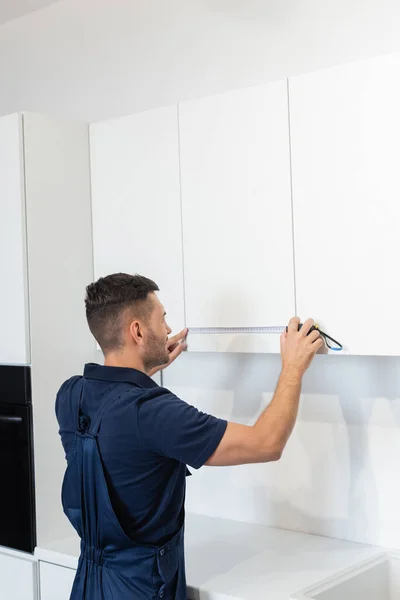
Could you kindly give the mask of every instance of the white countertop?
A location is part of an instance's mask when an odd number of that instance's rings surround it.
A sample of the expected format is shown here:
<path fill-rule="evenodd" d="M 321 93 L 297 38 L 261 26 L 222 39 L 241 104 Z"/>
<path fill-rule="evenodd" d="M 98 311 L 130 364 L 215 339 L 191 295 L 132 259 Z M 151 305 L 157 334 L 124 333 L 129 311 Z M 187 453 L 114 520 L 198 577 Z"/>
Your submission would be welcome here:
<path fill-rule="evenodd" d="M 382 550 L 376 547 L 289 531 L 199 515 L 186 516 L 186 564 L 189 599 L 197 600 L 286 600 L 297 591 L 360 561 L 375 555 Z M 79 538 L 75 536 L 64 540 L 57 541 L 36 549 L 35 556 L 40 560 L 76 569 L 79 552 Z"/>

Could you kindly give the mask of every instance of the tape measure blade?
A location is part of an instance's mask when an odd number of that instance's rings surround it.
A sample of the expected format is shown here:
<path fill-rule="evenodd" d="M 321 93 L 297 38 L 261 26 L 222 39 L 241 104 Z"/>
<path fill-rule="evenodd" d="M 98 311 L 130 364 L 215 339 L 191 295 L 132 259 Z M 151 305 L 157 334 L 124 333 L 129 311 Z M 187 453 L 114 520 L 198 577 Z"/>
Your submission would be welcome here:
<path fill-rule="evenodd" d="M 261 326 L 259 327 L 189 327 L 189 334 L 256 334 L 280 334 L 285 331 L 285 326 Z"/>

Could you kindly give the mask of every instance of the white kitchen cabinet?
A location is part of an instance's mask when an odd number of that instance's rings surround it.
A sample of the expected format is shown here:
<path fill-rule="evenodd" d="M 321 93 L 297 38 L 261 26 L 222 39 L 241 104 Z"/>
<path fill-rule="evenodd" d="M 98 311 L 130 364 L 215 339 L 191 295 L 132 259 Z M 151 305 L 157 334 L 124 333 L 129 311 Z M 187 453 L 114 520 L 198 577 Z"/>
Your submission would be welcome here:
<path fill-rule="evenodd" d="M 92 232 L 90 190 L 89 131 L 87 124 L 26 113 L 0 117 L 0 364 L 31 364 L 34 437 L 36 508 L 38 541 L 49 538 L 49 533 L 62 536 L 65 529 L 65 522 L 59 500 L 60 476 L 65 467 L 65 459 L 60 442 L 53 406 L 55 397 L 62 382 L 73 374 L 81 372 L 85 362 L 90 362 L 95 353 L 95 343 L 86 324 L 84 304 L 85 288 L 93 279 Z"/>
<path fill-rule="evenodd" d="M 40 600 L 69 600 L 76 572 L 74 569 L 69 568 L 49 563 L 43 561 L 39 561 L 40 585 Z"/>
<path fill-rule="evenodd" d="M 302 316 L 315 318 L 322 328 L 344 344 L 345 352 L 363 355 L 400 355 L 400 281 L 398 275 L 400 248 L 400 180 L 399 175 L 400 153 L 400 59 L 398 55 L 377 58 L 290 79 L 290 119 L 291 127 L 297 311 Z"/>
<path fill-rule="evenodd" d="M 177 106 L 164 108 L 92 125 L 90 130 L 93 222 L 94 266 L 95 278 L 116 272 L 138 273 L 154 280 L 160 288 L 160 298 L 167 310 L 167 320 L 174 331 L 184 327 L 184 309 L 182 247 Z"/>
<path fill-rule="evenodd" d="M 0 304 L 0 364 L 39 364 L 42 355 L 48 372 L 49 359 L 55 359 L 56 353 L 49 348 L 52 343 L 57 351 L 69 345 L 72 337 L 85 322 L 84 308 L 77 314 L 73 305 L 81 307 L 86 285 L 93 279 L 92 269 L 86 269 L 83 282 L 80 274 L 86 265 L 92 266 L 91 229 L 84 230 L 85 244 L 81 245 L 81 236 L 90 215 L 90 185 L 88 149 L 88 126 L 82 123 L 72 123 L 27 113 L 10 115 L 0 118 L 0 279 L 1 283 Z M 74 310 L 73 326 L 67 326 L 65 319 Z M 80 286 L 78 299 L 76 285 Z M 79 213 L 73 210 L 79 205 Z"/>
<path fill-rule="evenodd" d="M 187 327 L 249 327 L 285 325 L 295 311 L 289 140 L 287 82 L 282 81 L 179 104 L 179 112 L 186 313 Z M 279 336 L 249 335 L 217 335 L 201 336 L 189 335 L 189 349 L 237 351 L 273 351 L 279 348 Z"/>
<path fill-rule="evenodd" d="M 37 600 L 37 562 L 29 556 L 24 557 L 21 552 L 21 556 L 13 555 L 0 552 L 0 600 Z"/>
<path fill-rule="evenodd" d="M 60 502 L 60 483 L 65 467 L 65 457 L 60 441 L 54 410 L 55 397 L 62 382 L 73 374 L 82 372 L 84 363 L 91 361 L 95 354 L 95 342 L 86 323 L 84 300 L 86 286 L 93 281 L 92 227 L 91 221 L 89 142 L 88 124 L 33 114 L 23 114 L 27 230 L 28 270 L 31 344 L 32 401 L 33 405 L 37 538 L 38 544 L 52 536 L 63 538 L 67 527 Z"/>
<path fill-rule="evenodd" d="M 28 307 L 27 284 L 27 266 L 26 245 L 24 175 L 22 117 L 18 115 L 15 114 L 0 118 L 0 279 L 1 283 L 0 304 L 0 364 L 25 364 L 30 363 Z"/>

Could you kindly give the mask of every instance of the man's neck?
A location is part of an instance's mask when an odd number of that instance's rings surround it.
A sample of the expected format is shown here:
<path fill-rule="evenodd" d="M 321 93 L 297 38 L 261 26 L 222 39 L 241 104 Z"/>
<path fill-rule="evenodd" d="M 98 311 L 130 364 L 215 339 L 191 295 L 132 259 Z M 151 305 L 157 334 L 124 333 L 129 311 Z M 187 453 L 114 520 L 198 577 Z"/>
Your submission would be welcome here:
<path fill-rule="evenodd" d="M 137 370 L 147 374 L 142 361 L 136 357 L 131 357 L 118 353 L 109 353 L 104 360 L 104 366 L 110 366 L 124 368 L 129 368 Z"/>

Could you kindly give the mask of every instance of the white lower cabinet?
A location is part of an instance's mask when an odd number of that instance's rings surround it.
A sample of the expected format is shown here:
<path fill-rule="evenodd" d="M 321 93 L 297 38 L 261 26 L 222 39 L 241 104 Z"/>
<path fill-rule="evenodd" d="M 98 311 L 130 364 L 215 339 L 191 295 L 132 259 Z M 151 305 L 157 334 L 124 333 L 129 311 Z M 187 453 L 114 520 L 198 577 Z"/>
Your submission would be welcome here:
<path fill-rule="evenodd" d="M 37 563 L 28 556 L 26 558 L 22 556 L 20 557 L 0 553 L 0 600 L 37 600 Z"/>
<path fill-rule="evenodd" d="M 40 600 L 69 600 L 76 571 L 73 569 L 45 562 L 39 560 L 40 584 Z"/>

